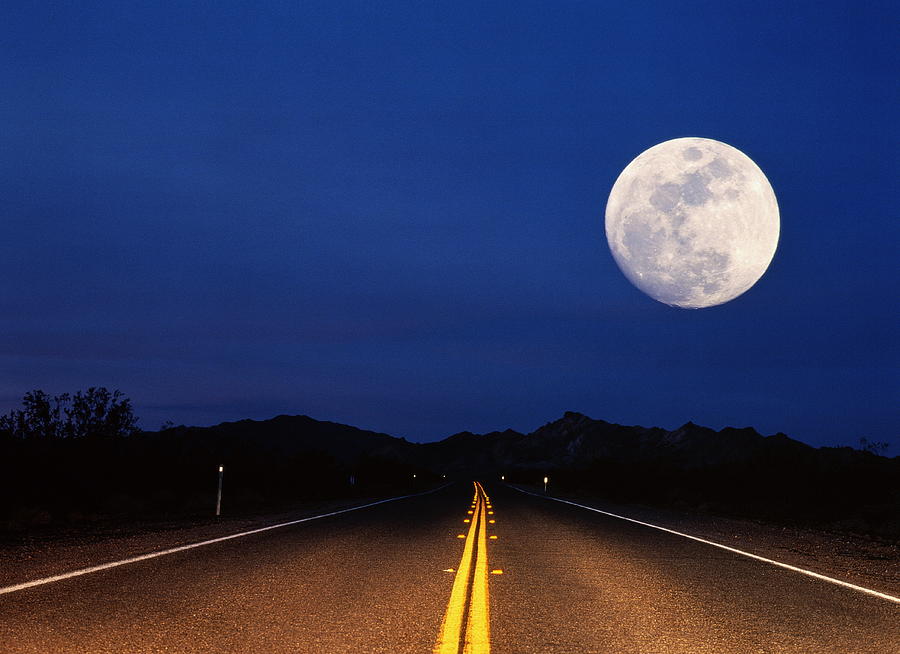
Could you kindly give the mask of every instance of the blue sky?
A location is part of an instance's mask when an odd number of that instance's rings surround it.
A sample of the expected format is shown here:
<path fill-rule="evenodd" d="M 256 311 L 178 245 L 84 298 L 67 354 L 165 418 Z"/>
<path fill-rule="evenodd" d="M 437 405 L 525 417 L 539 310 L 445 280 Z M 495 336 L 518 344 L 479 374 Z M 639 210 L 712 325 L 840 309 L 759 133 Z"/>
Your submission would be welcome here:
<path fill-rule="evenodd" d="M 689 420 L 714 427 L 752 425 L 765 434 L 780 431 L 815 445 L 854 444 L 860 438 L 895 441 L 900 373 L 897 300 L 898 53 L 896 3 L 671 2 L 365 3 L 332 1 L 293 3 L 109 3 L 8 7 L 0 31 L 0 210 L 4 235 L 0 243 L 0 412 L 12 408 L 31 387 L 54 393 L 102 384 L 129 394 L 147 430 L 167 420 L 191 425 L 296 412 L 427 441 L 461 430 L 532 429 L 570 409 L 615 422 L 675 427 Z M 780 202 L 781 240 L 770 270 L 750 292 L 720 307 L 688 312 L 656 303 L 631 286 L 613 262 L 603 231 L 603 207 L 616 176 L 632 158 L 655 143 L 680 136 L 714 137 L 746 152 L 766 173 Z"/>

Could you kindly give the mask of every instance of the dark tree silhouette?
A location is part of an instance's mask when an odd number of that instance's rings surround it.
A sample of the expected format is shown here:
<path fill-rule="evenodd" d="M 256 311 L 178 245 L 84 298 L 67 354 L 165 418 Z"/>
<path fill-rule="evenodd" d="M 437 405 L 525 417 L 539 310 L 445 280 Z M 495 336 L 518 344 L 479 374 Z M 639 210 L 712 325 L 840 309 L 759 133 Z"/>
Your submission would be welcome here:
<path fill-rule="evenodd" d="M 0 418 L 0 431 L 5 431 L 15 437 L 22 438 L 47 439 L 65 436 L 65 422 L 63 418 L 64 408 L 70 399 L 67 393 L 52 398 L 42 390 L 36 389 L 25 394 L 22 401 L 22 410 L 13 410 Z"/>
<path fill-rule="evenodd" d="M 92 387 L 84 392 L 78 391 L 71 399 L 71 407 L 66 408 L 67 426 L 72 437 L 104 437 L 109 438 L 133 435 L 137 430 L 137 420 L 134 415 L 130 400 L 117 390 L 111 392 L 104 387 Z"/>
<path fill-rule="evenodd" d="M 26 393 L 22 401 L 22 409 L 15 409 L 0 417 L 0 432 L 5 432 L 16 438 L 27 439 L 83 438 L 88 437 L 109 438 L 133 435 L 137 430 L 137 419 L 134 415 L 130 400 L 117 390 L 111 392 L 104 387 L 92 387 L 84 391 L 79 391 L 72 395 L 65 393 L 52 397 L 42 390 L 38 389 Z"/>

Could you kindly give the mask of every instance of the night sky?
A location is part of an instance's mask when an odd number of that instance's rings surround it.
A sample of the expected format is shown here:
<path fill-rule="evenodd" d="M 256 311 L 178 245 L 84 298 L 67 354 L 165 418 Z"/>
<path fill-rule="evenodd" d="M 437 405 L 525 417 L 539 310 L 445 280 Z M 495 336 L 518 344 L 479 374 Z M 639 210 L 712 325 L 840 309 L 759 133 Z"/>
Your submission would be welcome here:
<path fill-rule="evenodd" d="M 57 394 L 102 384 L 131 396 L 143 428 L 303 413 L 426 442 L 462 430 L 533 429 L 571 410 L 619 423 L 674 428 L 689 420 L 716 428 L 751 425 L 767 435 L 778 431 L 815 445 L 857 444 L 859 437 L 896 442 L 900 383 L 897 287 L 900 59 L 896 38 L 900 13 L 895 2 L 658 2 L 374 3 L 328 2 L 182 4 L 56 3 L 19 9 L 5 4 L 0 29 L 0 307 L 0 413 L 10 410 L 33 387 Z M 707 136 L 740 148 L 763 169 L 775 190 L 781 213 L 781 239 L 771 267 L 754 288 L 726 305 L 691 312 L 654 302 L 627 282 L 611 256 L 603 230 L 606 199 L 619 172 L 646 147 L 681 136 Z"/>

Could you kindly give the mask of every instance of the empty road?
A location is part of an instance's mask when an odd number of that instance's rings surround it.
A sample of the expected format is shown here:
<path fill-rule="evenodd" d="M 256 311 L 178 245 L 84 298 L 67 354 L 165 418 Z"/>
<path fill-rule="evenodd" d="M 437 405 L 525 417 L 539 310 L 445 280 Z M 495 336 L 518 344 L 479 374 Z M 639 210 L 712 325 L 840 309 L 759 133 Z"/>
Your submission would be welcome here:
<path fill-rule="evenodd" d="M 520 492 L 500 484 L 457 483 L 433 492 L 189 549 L 83 575 L 0 594 L 0 653 L 19 653 L 268 652 L 313 653 L 381 652 L 388 653 L 604 653 L 615 654 L 787 653 L 900 654 L 900 604 L 652 528 Z"/>

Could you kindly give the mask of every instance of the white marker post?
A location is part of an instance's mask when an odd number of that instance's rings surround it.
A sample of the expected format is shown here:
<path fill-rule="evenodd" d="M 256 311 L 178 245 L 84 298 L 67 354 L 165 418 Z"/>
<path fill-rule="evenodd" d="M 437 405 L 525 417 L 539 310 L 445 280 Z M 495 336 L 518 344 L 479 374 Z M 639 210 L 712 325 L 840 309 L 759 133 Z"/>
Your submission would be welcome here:
<path fill-rule="evenodd" d="M 217 495 L 216 510 L 215 514 L 217 517 L 220 516 L 221 510 L 222 488 L 223 484 L 223 480 L 224 466 L 220 465 L 218 469 L 219 474 L 218 479 L 218 490 Z"/>
<path fill-rule="evenodd" d="M 547 491 L 547 487 L 549 479 L 546 475 L 543 479 L 544 488 L 544 492 L 546 495 Z"/>

